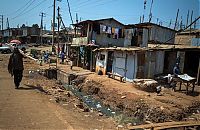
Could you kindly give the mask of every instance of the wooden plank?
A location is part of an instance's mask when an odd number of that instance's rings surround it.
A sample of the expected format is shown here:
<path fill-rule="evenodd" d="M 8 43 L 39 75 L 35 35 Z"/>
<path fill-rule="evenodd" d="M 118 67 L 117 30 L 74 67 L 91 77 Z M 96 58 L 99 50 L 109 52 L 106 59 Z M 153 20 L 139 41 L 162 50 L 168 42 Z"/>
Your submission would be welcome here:
<path fill-rule="evenodd" d="M 172 128 L 176 127 L 175 128 L 179 127 L 192 126 L 200 126 L 200 121 L 196 121 L 198 122 L 167 122 L 163 123 L 149 124 L 145 125 L 133 126 L 128 127 L 128 129 L 132 130 L 139 129 L 149 129 L 154 128 L 154 130 L 164 129 L 168 128 Z"/>

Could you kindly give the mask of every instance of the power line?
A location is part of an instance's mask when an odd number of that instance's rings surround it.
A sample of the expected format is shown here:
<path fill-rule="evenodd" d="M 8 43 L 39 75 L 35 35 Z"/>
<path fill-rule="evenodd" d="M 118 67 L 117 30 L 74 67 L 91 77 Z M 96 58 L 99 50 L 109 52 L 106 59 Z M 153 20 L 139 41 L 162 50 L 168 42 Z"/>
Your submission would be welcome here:
<path fill-rule="evenodd" d="M 13 20 L 24 15 L 25 14 L 26 14 L 39 6 L 46 1 L 48 0 L 44 0 L 42 1 L 32 8 L 20 15 L 11 19 L 12 20 Z"/>
<path fill-rule="evenodd" d="M 82 7 L 86 5 L 89 5 L 88 1 L 89 2 L 92 0 L 88 0 L 80 3 L 76 6 L 74 6 L 74 8 L 78 8 Z M 98 2 L 99 2 L 99 0 L 95 1 Z M 92 4 L 91 2 L 90 4 Z M 100 2 L 101 2 L 101 1 L 100 0 Z"/>
<path fill-rule="evenodd" d="M 20 13 L 16 16 L 13 18 L 10 19 L 14 19 L 19 16 L 23 14 L 25 10 L 26 11 L 35 1 L 36 0 L 33 0 L 28 6 L 21 11 L 21 13 Z"/>
<path fill-rule="evenodd" d="M 9 16 L 14 14 L 15 13 L 16 13 L 21 10 L 29 4 L 32 0 L 29 0 L 27 3 L 15 11 L 9 14 L 6 14 Z"/>
<path fill-rule="evenodd" d="M 89 7 L 95 7 L 100 6 L 111 3 L 114 1 L 115 2 L 119 0 L 112 0 L 101 3 L 97 4 L 95 3 L 101 2 L 103 2 L 98 0 L 97 2 L 89 4 L 84 5 L 79 7 L 79 8 L 82 7 L 86 6 Z M 77 10 L 80 11 L 80 10 L 81 9 Z"/>

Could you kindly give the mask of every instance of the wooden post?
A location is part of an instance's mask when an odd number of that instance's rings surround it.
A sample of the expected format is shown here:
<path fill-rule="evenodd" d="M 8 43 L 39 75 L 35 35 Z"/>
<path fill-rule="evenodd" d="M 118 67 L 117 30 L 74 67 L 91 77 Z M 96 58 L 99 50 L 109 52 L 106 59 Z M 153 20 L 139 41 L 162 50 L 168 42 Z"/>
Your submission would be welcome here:
<path fill-rule="evenodd" d="M 189 23 L 192 23 L 193 15 L 193 11 L 192 9 L 191 16 L 191 22 Z M 190 28 L 190 32 L 191 34 L 192 27 L 191 25 Z"/>
<path fill-rule="evenodd" d="M 200 85 L 200 58 L 199 60 L 199 64 L 197 76 L 197 85 Z"/>
<path fill-rule="evenodd" d="M 176 20 L 174 28 L 174 31 L 176 29 L 178 17 L 179 13 L 179 8 L 177 11 Z"/>
<path fill-rule="evenodd" d="M 189 18 L 189 9 L 188 11 L 186 24 L 186 28 L 188 26 Z"/>

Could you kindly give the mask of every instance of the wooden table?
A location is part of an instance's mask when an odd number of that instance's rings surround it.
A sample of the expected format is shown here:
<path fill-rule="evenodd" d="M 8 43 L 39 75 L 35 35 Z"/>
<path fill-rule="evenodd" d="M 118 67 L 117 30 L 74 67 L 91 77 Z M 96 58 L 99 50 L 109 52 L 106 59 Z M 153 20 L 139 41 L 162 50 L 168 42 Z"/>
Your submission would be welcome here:
<path fill-rule="evenodd" d="M 186 88 L 186 91 L 188 95 L 189 89 L 189 87 L 192 87 L 192 94 L 194 91 L 196 79 L 192 77 L 191 77 L 188 75 L 179 75 L 178 77 L 174 78 L 175 83 L 176 82 L 179 82 L 180 84 L 179 91 L 181 91 L 181 88 L 183 84 Z M 189 76 L 188 80 L 187 78 L 183 78 L 183 76 Z"/>

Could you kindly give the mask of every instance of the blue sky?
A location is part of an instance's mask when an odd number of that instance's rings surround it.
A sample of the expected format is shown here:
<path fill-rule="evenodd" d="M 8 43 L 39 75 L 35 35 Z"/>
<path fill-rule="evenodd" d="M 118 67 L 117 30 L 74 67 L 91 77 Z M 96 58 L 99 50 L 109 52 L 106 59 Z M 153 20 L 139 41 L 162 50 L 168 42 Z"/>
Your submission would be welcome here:
<path fill-rule="evenodd" d="M 98 19 L 111 17 L 115 18 L 121 22 L 125 24 L 131 24 L 138 23 L 141 15 L 145 14 L 145 21 L 148 21 L 148 17 L 149 13 L 151 0 L 147 0 L 146 10 L 144 10 L 144 0 L 69 0 L 71 6 L 71 10 L 74 21 L 75 21 L 75 14 L 78 13 L 78 17 L 83 20 L 92 19 Z M 17 27 L 18 23 L 21 26 L 23 23 L 30 26 L 35 23 L 40 24 L 40 18 L 39 14 L 42 12 L 46 13 L 46 17 L 44 19 L 44 23 L 48 29 L 50 29 L 53 10 L 53 0 L 1 0 L 0 9 L 0 15 L 4 14 L 4 18 L 9 18 L 10 26 L 13 27 Z M 162 22 L 163 25 L 168 27 L 170 23 L 170 20 L 172 20 L 171 28 L 173 28 L 175 22 L 176 14 L 178 8 L 180 9 L 179 14 L 179 22 L 182 15 L 183 23 L 186 23 L 187 14 L 188 10 L 191 12 L 193 9 L 193 19 L 198 17 L 200 13 L 199 9 L 200 5 L 200 0 L 153 0 L 152 16 L 152 22 L 157 23 L 157 17 L 159 22 Z M 64 21 L 66 25 L 72 24 L 69 16 L 67 4 L 67 0 L 62 0 L 62 2 L 57 2 L 56 5 L 61 7 L 61 13 Z M 198 22 L 196 27 L 200 28 L 200 22 Z M 6 23 L 6 19 L 4 19 L 4 23 Z M 6 24 L 3 25 L 6 27 Z"/>

